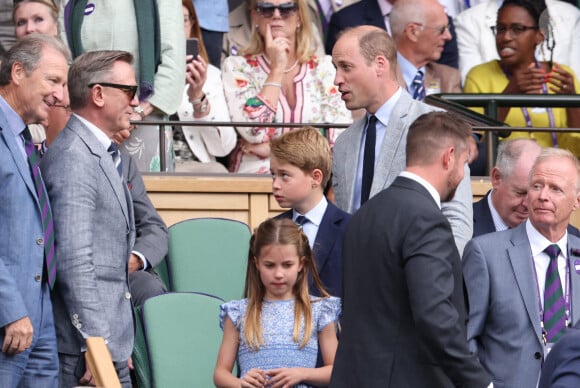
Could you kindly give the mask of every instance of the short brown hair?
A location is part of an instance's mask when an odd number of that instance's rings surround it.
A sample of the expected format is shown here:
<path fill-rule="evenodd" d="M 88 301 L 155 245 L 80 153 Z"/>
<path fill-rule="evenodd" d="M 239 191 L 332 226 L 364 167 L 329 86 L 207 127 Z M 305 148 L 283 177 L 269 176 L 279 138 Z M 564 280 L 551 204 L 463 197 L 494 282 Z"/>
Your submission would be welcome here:
<path fill-rule="evenodd" d="M 330 147 L 327 139 L 318 130 L 313 127 L 306 127 L 299 129 L 290 131 L 277 138 L 273 139 L 271 143 L 271 155 L 282 161 L 297 167 L 305 173 L 309 173 L 316 169 L 322 170 L 323 178 L 321 184 L 322 188 L 326 187 L 330 177 L 332 161 Z"/>
<path fill-rule="evenodd" d="M 471 126 L 467 122 L 457 115 L 449 112 L 437 112 L 424 113 L 411 124 L 408 131 L 406 147 L 406 156 L 407 166 L 424 166 L 433 163 L 442 149 L 451 145 L 455 147 L 456 153 L 462 153 L 467 147 L 467 141 L 472 132 Z"/>

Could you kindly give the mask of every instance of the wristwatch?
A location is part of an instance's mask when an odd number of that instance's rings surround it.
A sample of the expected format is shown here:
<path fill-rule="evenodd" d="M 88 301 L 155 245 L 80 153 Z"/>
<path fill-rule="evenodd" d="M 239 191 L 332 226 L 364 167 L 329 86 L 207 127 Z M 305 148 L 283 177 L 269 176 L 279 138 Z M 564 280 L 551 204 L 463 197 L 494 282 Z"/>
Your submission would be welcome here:
<path fill-rule="evenodd" d="M 145 116 L 146 116 L 143 108 L 139 105 L 138 106 L 133 108 L 134 112 L 140 115 L 142 117 L 140 118 L 145 118 Z"/>
<path fill-rule="evenodd" d="M 193 106 L 194 110 L 194 112 L 200 113 L 204 113 L 207 111 L 208 107 L 208 101 L 206 98 L 206 94 L 204 93 L 201 98 L 197 99 L 191 100 L 190 101 Z"/>

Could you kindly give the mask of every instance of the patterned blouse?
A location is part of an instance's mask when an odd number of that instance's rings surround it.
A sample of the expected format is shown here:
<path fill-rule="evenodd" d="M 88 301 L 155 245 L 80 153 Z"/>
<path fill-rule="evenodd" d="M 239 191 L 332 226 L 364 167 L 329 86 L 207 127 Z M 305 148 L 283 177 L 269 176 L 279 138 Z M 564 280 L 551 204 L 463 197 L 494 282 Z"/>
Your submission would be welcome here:
<path fill-rule="evenodd" d="M 300 65 L 299 73 L 293 78 L 296 98 L 295 106 L 291 107 L 283 93 L 280 96 L 278 104 L 274 107 L 269 101 L 259 94 L 270 72 L 269 64 L 263 54 L 254 56 L 228 56 L 222 65 L 222 76 L 225 94 L 232 121 L 265 123 L 272 122 L 308 123 L 314 125 L 318 123 L 331 123 L 350 124 L 353 118 L 342 101 L 338 88 L 334 85 L 335 69 L 329 55 L 322 58 L 314 57 L 309 61 Z M 254 155 L 243 154 L 238 146 L 230 156 L 230 170 L 244 173 L 269 173 L 269 158 L 262 159 Z M 244 127 L 240 127 L 236 129 L 240 136 L 249 143 L 266 143 L 292 128 Z M 330 129 L 327 136 L 332 146 L 342 129 Z"/>
<path fill-rule="evenodd" d="M 293 367 L 312 368 L 316 367 L 318 348 L 318 333 L 328 325 L 337 323 L 341 310 L 341 300 L 335 297 L 321 298 L 311 296 L 312 316 L 312 330 L 310 338 L 306 346 L 300 350 L 301 336 L 298 343 L 293 341 L 294 312 L 294 299 L 277 301 L 264 301 L 261 315 L 262 333 L 265 344 L 255 351 L 248 347 L 244 334 L 245 315 L 248 303 L 248 299 L 236 300 L 220 305 L 220 325 L 222 329 L 227 315 L 230 319 L 240 334 L 240 342 L 238 350 L 238 359 L 240 370 L 240 376 L 244 376 L 247 372 L 254 368 L 258 368 L 266 371 L 271 369 L 285 367 Z M 296 387 L 308 387 L 307 385 L 301 384 Z M 303 330 L 303 323 L 300 329 Z"/>

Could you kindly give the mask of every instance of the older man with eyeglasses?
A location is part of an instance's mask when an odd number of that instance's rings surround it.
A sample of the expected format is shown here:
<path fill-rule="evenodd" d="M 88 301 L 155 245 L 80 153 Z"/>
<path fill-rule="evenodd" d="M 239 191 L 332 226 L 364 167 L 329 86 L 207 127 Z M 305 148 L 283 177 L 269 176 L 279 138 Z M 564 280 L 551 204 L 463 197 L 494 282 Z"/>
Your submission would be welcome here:
<path fill-rule="evenodd" d="M 135 224 L 131 196 L 128 186 L 122 175 L 122 162 L 113 139 L 116 134 L 129 127 L 134 108 L 140 104 L 136 96 L 137 84 L 132 64 L 133 56 L 125 51 L 96 51 L 80 55 L 71 66 L 69 73 L 69 95 L 73 114 L 66 126 L 46 151 L 41 164 L 49 196 L 53 205 L 58 263 L 57 278 L 53 300 L 60 363 L 59 386 L 66 387 L 94 383 L 90 370 L 84 365 L 87 337 L 103 337 L 107 343 L 119 378 L 123 387 L 131 387 L 128 363 L 133 347 L 134 335 L 131 296 L 128 287 L 128 261 L 135 238 Z"/>

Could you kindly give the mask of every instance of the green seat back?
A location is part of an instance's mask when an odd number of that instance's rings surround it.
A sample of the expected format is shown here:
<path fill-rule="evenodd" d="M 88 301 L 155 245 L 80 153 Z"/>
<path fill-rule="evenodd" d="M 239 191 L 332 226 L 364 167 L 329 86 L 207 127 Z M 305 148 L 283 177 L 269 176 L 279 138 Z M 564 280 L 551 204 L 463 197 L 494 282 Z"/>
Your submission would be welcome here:
<path fill-rule="evenodd" d="M 193 293 L 168 293 L 148 299 L 143 305 L 143 324 L 151 366 L 152 386 L 156 388 L 179 387 L 213 387 L 213 373 L 222 337 L 222 332 L 219 326 L 219 307 L 223 300 L 209 295 Z"/>
<path fill-rule="evenodd" d="M 135 374 L 137 381 L 137 386 L 140 388 L 151 388 L 151 376 L 149 360 L 145 338 L 143 330 L 142 317 L 142 307 L 134 307 L 135 325 L 136 327 L 134 347 L 132 355 L 132 359 L 135 370 Z"/>
<path fill-rule="evenodd" d="M 249 242 L 251 235 L 249 228 L 245 223 L 229 219 L 213 218 L 199 218 L 182 221 L 169 227 L 169 258 L 168 265 L 169 279 L 173 292 L 200 292 L 215 295 L 227 301 L 242 298 L 245 279 Z"/>

